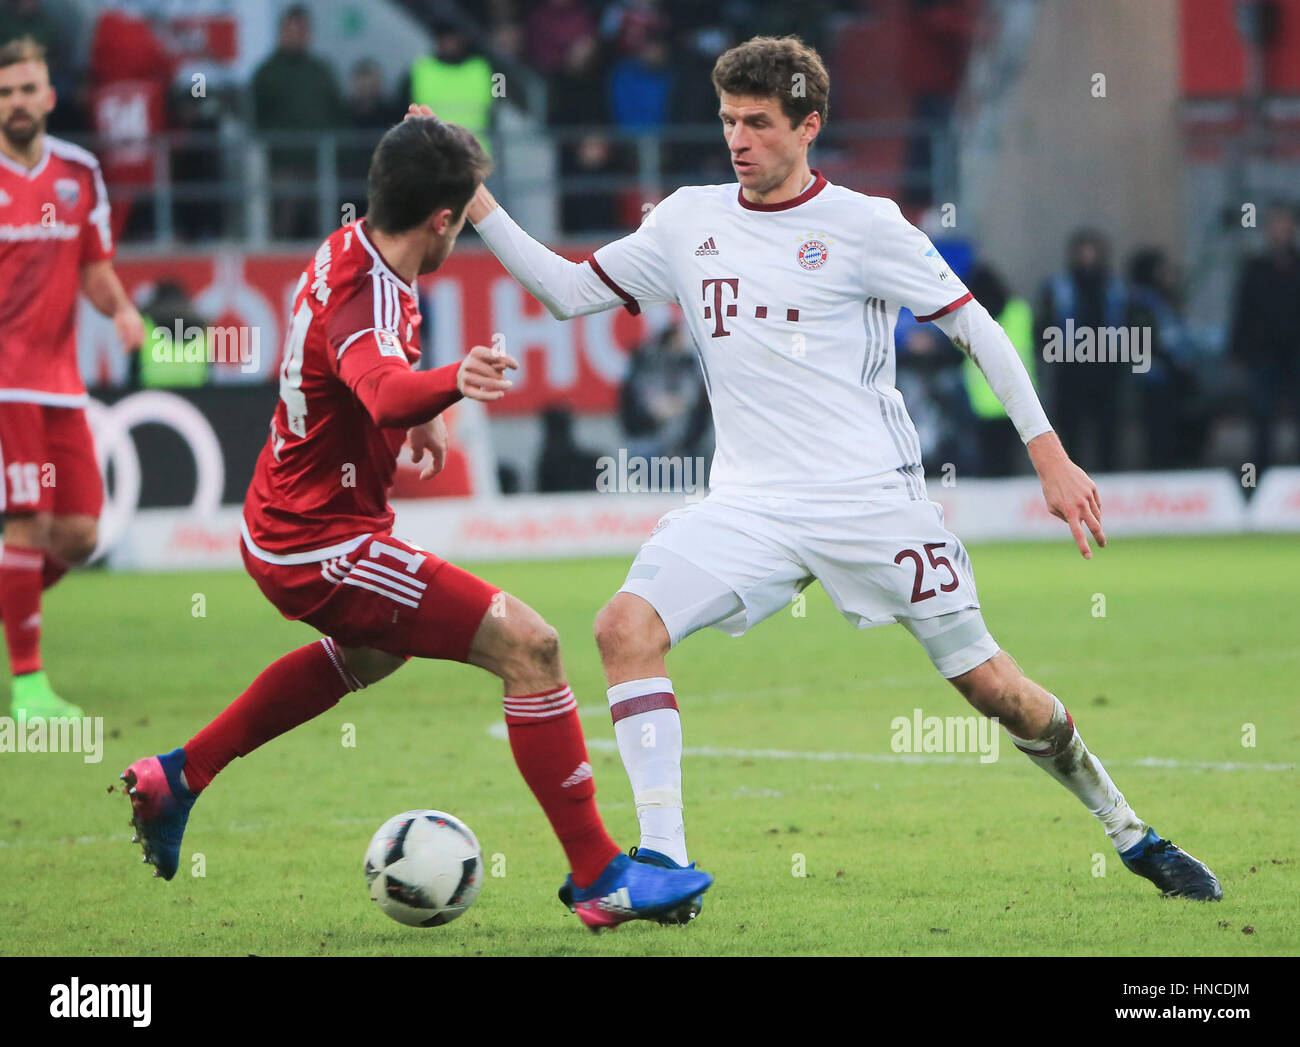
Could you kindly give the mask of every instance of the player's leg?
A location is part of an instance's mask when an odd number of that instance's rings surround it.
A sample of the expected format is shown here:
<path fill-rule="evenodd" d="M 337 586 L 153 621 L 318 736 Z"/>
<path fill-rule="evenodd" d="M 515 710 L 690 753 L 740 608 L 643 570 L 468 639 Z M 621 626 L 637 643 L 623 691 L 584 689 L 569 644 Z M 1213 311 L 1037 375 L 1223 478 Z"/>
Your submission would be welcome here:
<path fill-rule="evenodd" d="M 159 756 L 137 760 L 121 776 L 132 802 L 132 822 L 144 851 L 143 860 L 155 865 L 155 875 L 170 880 L 178 868 L 181 841 L 191 808 L 218 773 L 237 757 L 246 756 L 277 737 L 329 710 L 345 695 L 386 677 L 405 661 L 383 651 L 355 648 L 344 650 L 328 636 L 290 652 L 263 670 L 236 700 L 180 748 Z"/>
<path fill-rule="evenodd" d="M 33 404 L 0 404 L 0 447 L 9 452 L 5 468 L 6 507 L 15 513 L 6 522 L 5 547 L 9 554 L 0 560 L 0 615 L 4 620 L 14 674 L 14 706 L 30 715 L 81 716 L 81 709 L 61 699 L 52 689 L 42 664 L 40 646 L 42 592 L 62 578 L 70 566 L 87 561 L 95 549 L 98 534 L 97 523 L 103 502 L 103 487 L 84 410 L 46 407 Z"/>
<path fill-rule="evenodd" d="M 48 685 L 43 668 L 41 649 L 41 574 L 44 561 L 43 550 L 48 539 L 51 516 L 48 512 L 32 513 L 8 513 L 5 518 L 4 545 L 0 553 L 0 607 L 13 682 L 12 704 L 15 717 L 24 712 L 27 716 L 80 715 L 80 711 L 55 710 L 47 695 Z"/>
<path fill-rule="evenodd" d="M 482 587 L 492 607 L 484 610 L 465 660 L 492 673 L 502 681 L 504 710 L 511 750 L 518 768 L 545 813 L 568 858 L 576 886 L 589 887 L 620 851 L 606 831 L 594 801 L 595 786 L 575 699 L 564 674 L 558 634 L 536 611 L 513 596 L 496 590 L 468 574 L 459 584 L 466 589 Z"/>
<path fill-rule="evenodd" d="M 640 831 L 638 850 L 666 856 L 680 866 L 688 865 L 685 835 L 681 778 L 682 724 L 673 686 L 664 659 L 672 644 L 667 628 L 652 604 L 640 595 L 619 590 L 597 614 L 594 625 L 595 636 L 608 686 L 607 695 L 618 747 L 633 791 Z"/>
<path fill-rule="evenodd" d="M 1149 829 L 1125 800 L 1096 756 L 1088 750 L 1062 702 L 1024 674 L 1011 657 L 1001 650 L 974 668 L 949 678 L 952 684 L 974 708 L 984 715 L 997 720 L 1007 731 L 1016 747 L 1078 798 L 1102 826 L 1117 851 L 1123 853 L 1140 843 Z M 934 643 L 923 627 L 942 628 L 936 621 L 909 625 L 928 650 Z"/>
<path fill-rule="evenodd" d="M 4 545 L 0 555 L 0 609 L 13 677 L 12 706 L 15 717 L 22 714 L 32 717 L 81 716 L 81 710 L 59 698 L 50 687 L 42 662 L 41 637 L 43 573 L 63 461 L 50 446 L 46 422 L 52 411 L 37 403 L 0 403 L 0 501 L 5 517 Z"/>
<path fill-rule="evenodd" d="M 463 570 L 420 551 L 416 554 L 436 562 L 437 601 L 423 601 L 403 648 L 421 656 L 449 658 L 482 667 L 502 680 L 504 712 L 511 751 L 519 770 L 546 815 L 572 869 L 560 897 L 594 931 L 634 918 L 657 918 L 707 889 L 713 878 L 697 871 L 652 869 L 630 862 L 608 836 L 595 803 L 595 784 L 574 697 L 565 679 L 557 632 L 532 608 Z"/>
<path fill-rule="evenodd" d="M 595 634 L 608 685 L 607 695 L 620 752 L 631 783 L 641 831 L 638 858 L 688 865 L 682 790 L 683 729 L 674 686 L 666 671 L 665 656 L 670 648 L 695 631 L 713 625 L 736 636 L 785 605 L 807 579 L 806 570 L 792 560 L 761 515 L 711 498 L 668 515 L 638 554 L 621 589 L 596 616 Z"/>
<path fill-rule="evenodd" d="M 1023 674 L 1013 659 L 1003 651 L 978 666 L 952 678 L 952 682 L 974 707 L 988 716 L 996 716 L 1008 730 L 1015 745 L 1035 763 L 1076 796 L 1101 824 L 1128 869 L 1153 881 L 1168 896 L 1180 896 L 1200 900 L 1220 900 L 1222 893 L 1219 883 L 1207 866 L 1160 836 L 1136 815 L 1097 757 L 1088 750 L 1071 717 L 1060 700 Z"/>
<path fill-rule="evenodd" d="M 45 431 L 50 463 L 50 480 L 53 492 L 52 518 L 48 538 L 42 582 L 47 589 L 57 582 L 68 570 L 89 560 L 98 543 L 98 520 L 103 507 L 104 495 L 102 480 L 94 452 L 93 438 L 85 410 L 70 408 L 47 408 L 45 412 Z"/>
<path fill-rule="evenodd" d="M 1152 863 L 1160 866 L 1167 883 L 1176 878 L 1186 895 L 1196 897 L 1198 877 L 1206 897 L 1217 897 L 1218 885 L 1207 868 L 1158 838 L 1135 814 L 1095 756 L 1088 751 L 1061 702 L 1026 676 L 992 639 L 981 615 L 970 558 L 961 542 L 945 528 L 940 506 L 882 485 L 877 498 L 860 504 L 840 520 L 824 514 L 800 542 L 801 550 L 838 610 L 861 628 L 896 619 L 923 645 L 934 666 L 984 715 L 997 718 L 1019 748 L 1069 790 L 1098 818 L 1128 867 L 1160 882 L 1149 870 Z M 1149 851 L 1145 867 L 1135 868 L 1133 862 Z M 885 536 L 910 535 L 910 541 Z"/>
<path fill-rule="evenodd" d="M 378 632 L 392 621 L 392 601 L 378 592 L 339 584 L 336 560 L 298 565 L 274 565 L 256 559 L 243 549 L 245 567 L 271 603 L 287 617 L 306 620 L 328 635 L 286 654 L 263 670 L 235 701 L 179 749 L 133 762 L 121 776 L 132 801 L 132 821 L 145 852 L 144 860 L 155 865 L 157 875 L 170 880 L 177 870 L 183 833 L 191 808 L 216 775 L 237 757 L 247 755 L 278 736 L 332 708 L 345 695 L 384 678 L 401 665 L 406 658 L 367 645 L 363 639 L 368 632 Z M 332 631 L 345 638 L 344 644 L 329 636 Z"/>
<path fill-rule="evenodd" d="M 62 528 L 65 518 L 43 512 L 8 516 L 5 525 L 4 548 L 0 555 L 0 616 L 3 620 L 13 679 L 12 703 L 15 716 L 21 711 L 29 717 L 79 717 L 83 713 L 79 707 L 59 697 L 51 685 L 44 667 L 41 647 L 43 591 L 59 580 L 68 569 L 68 560 L 53 551 L 57 546 L 73 557 L 82 554 L 84 547 L 78 535 Z M 94 539 L 81 558 L 85 558 L 94 547 Z"/>
<path fill-rule="evenodd" d="M 594 800 L 595 784 L 573 694 L 566 682 L 557 633 L 537 612 L 510 595 L 496 590 L 454 567 L 458 577 L 451 585 L 469 596 L 467 602 L 473 607 L 475 591 L 487 591 L 492 607 L 483 614 L 465 660 L 493 673 L 503 681 L 505 717 L 512 754 L 520 771 L 546 815 L 567 856 L 572 872 L 560 890 L 560 899 L 593 931 L 633 918 L 659 918 L 697 896 L 711 884 L 713 878 L 693 870 L 672 871 L 637 865 L 624 856 L 605 830 Z"/>
<path fill-rule="evenodd" d="M 373 648 L 345 647 L 327 636 L 288 653 L 264 669 L 235 701 L 184 745 L 184 782 L 196 796 L 236 757 L 246 756 L 273 739 L 327 711 L 346 695 L 389 676 L 406 660 Z"/>
<path fill-rule="evenodd" d="M 58 582 L 71 567 L 83 564 L 90 559 L 97 545 L 99 532 L 97 516 L 80 513 L 67 514 L 57 513 L 51 517 L 42 582 L 43 588 L 47 589 Z"/>

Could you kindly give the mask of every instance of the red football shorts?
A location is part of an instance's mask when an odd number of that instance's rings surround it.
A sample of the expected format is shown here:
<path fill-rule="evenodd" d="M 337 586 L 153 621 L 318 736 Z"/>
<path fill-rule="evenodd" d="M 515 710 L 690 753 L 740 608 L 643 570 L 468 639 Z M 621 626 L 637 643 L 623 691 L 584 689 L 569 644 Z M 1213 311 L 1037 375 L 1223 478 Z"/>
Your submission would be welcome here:
<path fill-rule="evenodd" d="M 499 589 L 431 553 L 382 531 L 368 536 L 351 553 L 328 560 L 297 564 L 276 564 L 258 558 L 241 542 L 245 567 L 264 594 L 287 619 L 304 621 L 345 647 L 372 647 L 395 655 L 466 661 L 476 632 Z"/>
<path fill-rule="evenodd" d="M 56 407 L 24 402 L 0 402 L 0 469 L 3 473 L 3 482 L 0 486 L 0 513 L 15 515 L 49 512 L 58 515 L 84 515 L 98 518 L 103 506 L 103 487 L 96 459 L 92 435 L 83 408 Z"/>

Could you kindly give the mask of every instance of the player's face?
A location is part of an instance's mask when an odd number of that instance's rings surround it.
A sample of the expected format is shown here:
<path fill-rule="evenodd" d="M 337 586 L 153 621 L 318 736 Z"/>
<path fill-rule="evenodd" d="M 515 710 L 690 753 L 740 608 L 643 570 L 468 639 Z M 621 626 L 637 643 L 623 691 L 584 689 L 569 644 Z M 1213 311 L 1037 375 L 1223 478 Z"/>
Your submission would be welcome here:
<path fill-rule="evenodd" d="M 777 99 L 739 96 L 723 92 L 720 101 L 720 115 L 733 166 L 741 187 L 759 196 L 773 191 L 783 184 L 805 159 L 807 147 L 815 137 L 821 119 L 815 112 L 792 128 Z"/>
<path fill-rule="evenodd" d="M 36 136 L 44 131 L 46 119 L 54 104 L 54 93 L 49 82 L 47 66 L 42 62 L 30 60 L 0 68 L 0 131 L 12 147 L 25 148 Z"/>

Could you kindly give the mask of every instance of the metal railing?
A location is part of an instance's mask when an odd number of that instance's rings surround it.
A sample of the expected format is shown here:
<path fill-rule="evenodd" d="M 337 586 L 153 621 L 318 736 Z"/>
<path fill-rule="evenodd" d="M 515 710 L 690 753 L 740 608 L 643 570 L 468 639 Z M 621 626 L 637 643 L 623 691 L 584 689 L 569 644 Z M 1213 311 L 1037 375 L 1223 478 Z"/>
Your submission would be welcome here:
<path fill-rule="evenodd" d="M 316 241 L 365 209 L 367 159 L 384 129 L 260 134 L 233 119 L 217 131 L 167 133 L 140 143 L 110 143 L 84 135 L 76 140 L 101 158 L 116 207 L 129 207 L 124 243 L 134 248 L 169 250 L 186 243 L 218 241 L 259 249 L 276 243 Z M 652 203 L 682 185 L 734 181 L 718 125 L 672 126 L 649 134 L 605 126 L 530 129 L 490 135 L 495 169 L 488 184 L 507 207 L 523 196 L 546 199 L 556 212 L 564 198 L 632 197 Z M 949 126 L 897 120 L 829 124 L 813 153 L 813 165 L 824 168 L 832 179 L 853 188 L 934 201 L 955 199 L 957 176 Z M 152 179 L 132 184 L 113 180 L 114 158 L 129 150 L 133 158 L 150 157 Z M 586 170 L 574 170 L 573 154 L 596 139 L 608 162 Z M 607 229 L 581 228 L 584 237 L 626 232 L 626 222 L 616 221 Z M 188 169 L 202 169 L 201 178 L 177 176 L 179 157 Z M 891 143 L 873 160 L 873 144 Z M 930 159 L 922 164 L 912 159 L 919 152 Z M 538 164 L 539 148 L 551 162 Z"/>

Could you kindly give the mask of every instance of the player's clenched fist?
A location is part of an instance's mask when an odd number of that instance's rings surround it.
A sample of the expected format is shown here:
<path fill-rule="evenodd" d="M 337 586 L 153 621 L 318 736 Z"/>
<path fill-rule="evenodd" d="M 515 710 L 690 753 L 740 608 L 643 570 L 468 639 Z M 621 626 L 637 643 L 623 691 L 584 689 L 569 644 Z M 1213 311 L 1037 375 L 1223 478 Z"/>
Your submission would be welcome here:
<path fill-rule="evenodd" d="M 503 376 L 506 370 L 518 368 L 518 362 L 497 348 L 482 345 L 473 347 L 462 363 L 457 374 L 457 386 L 464 396 L 483 402 L 489 402 L 500 399 L 514 383 Z"/>

